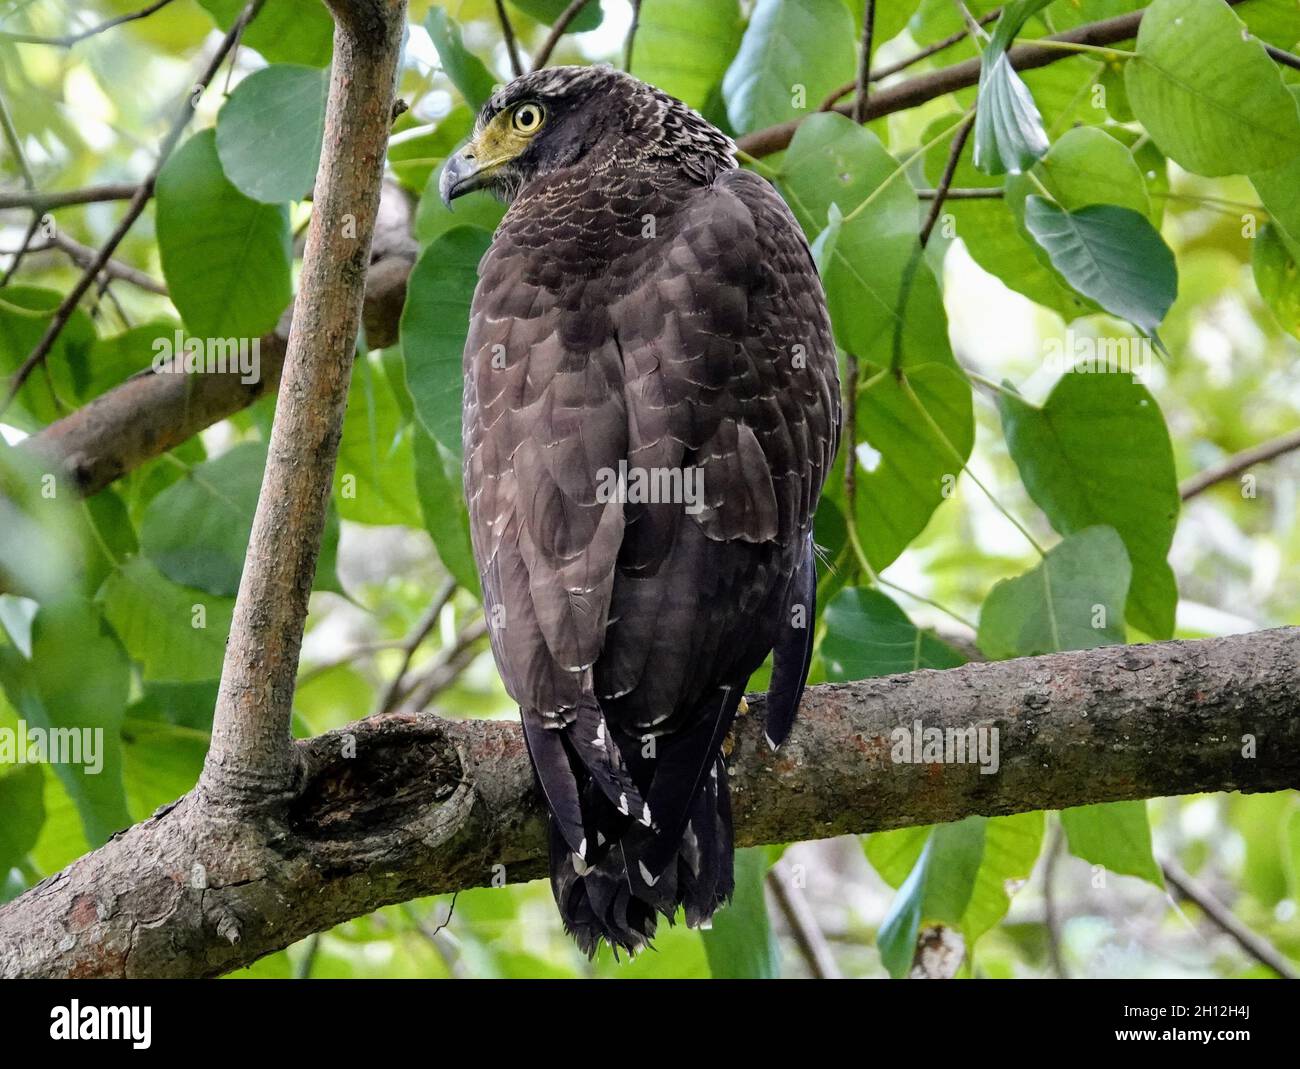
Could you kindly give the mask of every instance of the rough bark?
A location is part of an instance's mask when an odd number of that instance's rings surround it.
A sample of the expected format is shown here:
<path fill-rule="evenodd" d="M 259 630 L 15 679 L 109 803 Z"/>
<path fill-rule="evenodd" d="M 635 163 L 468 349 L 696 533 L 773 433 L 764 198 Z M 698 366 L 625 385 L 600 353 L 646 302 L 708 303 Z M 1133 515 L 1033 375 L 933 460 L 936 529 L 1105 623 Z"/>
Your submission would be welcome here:
<path fill-rule="evenodd" d="M 1092 650 L 809 688 L 791 741 L 773 754 L 762 738 L 763 700 L 739 724 L 731 757 L 737 840 L 740 845 L 793 841 L 988 815 L 1205 791 L 1268 791 L 1300 786 L 1300 627 L 1227 638 Z M 294 746 L 298 779 L 273 808 L 255 815 L 207 805 L 196 791 L 0 908 L 0 976 L 209 976 L 232 970 L 304 937 L 386 904 L 461 888 L 531 879 L 544 873 L 544 821 L 518 726 L 514 722 L 449 721 L 430 714 L 388 714 Z M 917 720 L 936 728 L 996 727 L 1000 733 L 1000 770 L 986 776 L 974 765 L 892 763 L 890 733 Z"/>
<path fill-rule="evenodd" d="M 263 805 L 291 785 L 295 773 L 290 724 L 301 641 L 329 501 L 357 341 L 371 242 L 378 210 L 406 8 L 405 0 L 330 0 L 336 24 L 321 160 L 264 476 L 250 536 L 221 677 L 210 748 L 199 788 L 216 805 Z"/>

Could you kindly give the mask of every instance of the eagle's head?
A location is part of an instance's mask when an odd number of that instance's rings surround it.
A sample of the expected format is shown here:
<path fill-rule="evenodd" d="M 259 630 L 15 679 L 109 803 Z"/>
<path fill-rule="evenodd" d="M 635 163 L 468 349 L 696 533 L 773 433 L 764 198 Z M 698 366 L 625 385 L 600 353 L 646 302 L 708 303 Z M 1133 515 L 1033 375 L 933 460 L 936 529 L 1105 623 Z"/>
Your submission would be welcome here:
<path fill-rule="evenodd" d="M 593 173 L 615 165 L 670 165 L 708 182 L 718 170 L 733 167 L 734 142 L 686 105 L 638 79 L 607 66 L 561 66 L 527 73 L 495 91 L 480 111 L 473 136 L 463 148 L 446 161 L 438 184 L 444 203 L 475 189 L 487 188 L 509 203 L 531 182 L 580 168 L 590 168 Z"/>

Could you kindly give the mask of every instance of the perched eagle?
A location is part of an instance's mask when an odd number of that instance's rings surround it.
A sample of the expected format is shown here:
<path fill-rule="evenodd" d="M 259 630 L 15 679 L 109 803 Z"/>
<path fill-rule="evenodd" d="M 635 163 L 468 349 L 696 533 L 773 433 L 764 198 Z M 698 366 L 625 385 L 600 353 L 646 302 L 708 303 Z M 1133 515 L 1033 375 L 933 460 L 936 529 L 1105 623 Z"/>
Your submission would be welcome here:
<path fill-rule="evenodd" d="M 657 913 L 704 925 L 733 891 L 733 838 L 723 745 L 750 675 L 774 652 L 766 727 L 774 748 L 789 734 L 809 667 L 815 594 L 812 518 L 838 443 L 839 403 L 836 355 L 823 293 L 807 241 L 772 185 L 735 165 L 733 142 L 689 107 L 648 85 L 607 67 L 557 67 L 526 74 L 495 92 L 480 113 L 472 140 L 446 164 L 439 183 L 444 201 L 486 186 L 510 204 L 479 269 L 464 357 L 464 480 L 493 653 L 508 692 L 520 704 L 525 738 L 550 817 L 551 884 L 566 928 L 589 955 L 601 941 L 634 953 L 655 934 Z"/>

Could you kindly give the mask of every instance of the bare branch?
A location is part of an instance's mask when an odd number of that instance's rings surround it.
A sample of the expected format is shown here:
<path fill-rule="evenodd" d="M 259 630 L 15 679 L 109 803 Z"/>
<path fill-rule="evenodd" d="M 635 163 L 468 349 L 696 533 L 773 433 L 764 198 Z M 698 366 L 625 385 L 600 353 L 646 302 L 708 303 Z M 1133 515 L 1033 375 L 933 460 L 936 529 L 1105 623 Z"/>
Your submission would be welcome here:
<path fill-rule="evenodd" d="M 514 30 L 503 0 L 494 0 L 498 19 L 510 62 L 513 76 L 518 77 L 524 73 L 522 62 Z"/>
<path fill-rule="evenodd" d="M 539 49 L 532 63 L 532 70 L 539 70 L 546 65 L 559 42 L 573 20 L 581 11 L 589 0 L 571 0 L 567 7 L 562 11 L 553 24 L 548 35 Z"/>
<path fill-rule="evenodd" d="M 873 43 L 876 0 L 865 0 L 862 36 L 857 74 L 855 84 L 855 94 L 852 113 L 855 123 L 863 124 L 870 80 L 869 71 Z"/>
<path fill-rule="evenodd" d="M 398 671 L 387 685 L 376 703 L 375 711 L 379 713 L 390 711 L 396 704 L 405 676 L 415 652 L 435 627 L 445 607 L 449 604 L 457 589 L 456 580 L 448 580 L 424 614 L 401 644 L 404 656 Z"/>
<path fill-rule="evenodd" d="M 335 3 L 334 53 L 325 116 L 324 149 L 316 179 L 314 201 L 263 480 L 236 602 L 214 717 L 212 741 L 199 790 L 212 805 L 263 806 L 296 777 L 290 739 L 292 702 L 304 624 L 326 516 L 360 322 L 366 272 L 379 205 L 406 2 Z"/>
<path fill-rule="evenodd" d="M 149 292 L 162 296 L 168 296 L 168 288 L 145 272 L 115 259 L 109 259 L 103 264 L 102 273 L 107 279 L 117 279 L 134 285 Z M 59 249 L 65 253 L 76 263 L 86 269 L 97 260 L 97 251 L 61 233 L 56 233 L 50 242 L 50 247 Z"/>
<path fill-rule="evenodd" d="M 1166 880 L 1183 898 L 1197 905 L 1214 924 L 1230 936 L 1249 956 L 1285 979 L 1300 979 L 1300 975 L 1274 946 L 1247 926 L 1207 890 L 1200 885 L 1172 860 L 1166 860 L 1160 865 Z"/>
<path fill-rule="evenodd" d="M 642 0 L 632 0 L 632 17 L 626 37 L 624 46 L 623 69 L 630 73 L 631 69 L 635 39 L 639 28 Z"/>
<path fill-rule="evenodd" d="M 892 76 L 968 38 L 968 31 L 964 28 L 947 37 L 924 48 L 892 64 L 870 71 L 868 81 L 873 83 Z M 819 111 L 830 111 L 843 97 L 855 91 L 857 87 L 857 79 L 840 85 L 828 95 L 819 107 Z M 1002 10 L 998 8 L 981 16 L 978 21 L 979 25 L 985 25 L 999 18 Z"/>
<path fill-rule="evenodd" d="M 1185 480 L 1179 487 L 1180 497 L 1185 501 L 1195 497 L 1214 485 L 1233 478 L 1255 465 L 1271 460 L 1300 448 L 1300 429 L 1234 454 L 1220 463 Z"/>
<path fill-rule="evenodd" d="M 973 128 L 975 116 L 973 111 L 955 134 L 939 184 L 935 190 L 931 206 L 919 233 L 919 241 L 922 248 L 927 245 L 933 229 L 938 219 L 965 146 Z"/>
<path fill-rule="evenodd" d="M 138 183 L 113 183 L 60 192 L 43 192 L 33 189 L 23 193 L 0 193 L 0 210 L 28 207 L 43 211 L 74 205 L 132 199 L 138 191 Z"/>
<path fill-rule="evenodd" d="M 817 979 L 841 979 L 842 975 L 826 940 L 801 888 L 796 884 L 790 866 L 783 861 L 778 861 L 768 870 L 766 882 L 784 917 L 793 937 L 813 976 Z"/>
<path fill-rule="evenodd" d="M 757 845 L 1108 801 L 1224 790 L 1274 791 L 1300 783 L 1300 698 L 1294 684 L 1300 627 L 1223 638 L 1099 649 L 808 688 L 791 739 L 775 754 L 763 739 L 764 700 L 751 697 L 752 715 L 740 718 L 731 760 L 737 846 Z M 522 882 L 545 873 L 546 823 L 518 723 L 397 713 L 367 719 L 293 747 L 300 776 L 272 814 L 214 814 L 194 792 L 0 908 L 0 976 L 191 976 L 220 974 L 383 905 L 505 879 Z M 918 720 L 942 731 L 981 727 L 999 730 L 999 770 L 987 776 L 976 765 L 892 763 L 891 733 Z M 1249 733 L 1259 742 L 1254 758 L 1243 758 L 1240 739 Z"/>
<path fill-rule="evenodd" d="M 143 9 L 111 18 L 83 31 L 55 37 L 44 37 L 37 35 L 0 31 L 0 40 L 7 40 L 14 43 L 35 44 L 69 48 L 81 41 L 123 24 L 148 17 L 169 4 L 172 0 L 155 0 L 154 3 Z"/>

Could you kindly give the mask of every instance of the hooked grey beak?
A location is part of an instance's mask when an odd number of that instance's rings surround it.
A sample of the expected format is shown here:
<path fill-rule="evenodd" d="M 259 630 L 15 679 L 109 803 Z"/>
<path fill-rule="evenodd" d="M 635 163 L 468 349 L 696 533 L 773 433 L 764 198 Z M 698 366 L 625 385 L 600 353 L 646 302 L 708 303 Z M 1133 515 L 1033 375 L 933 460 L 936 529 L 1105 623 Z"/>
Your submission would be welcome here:
<path fill-rule="evenodd" d="M 486 185 L 490 178 L 490 168 L 480 168 L 471 150 L 466 147 L 446 160 L 439 181 L 439 192 L 444 205 L 450 208 L 451 201 L 457 197 Z"/>

